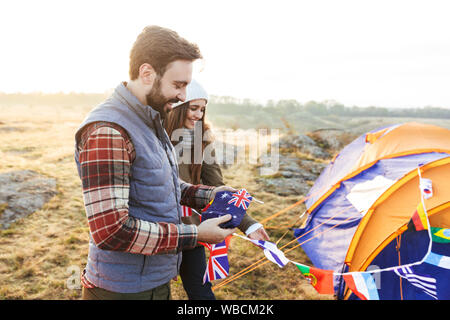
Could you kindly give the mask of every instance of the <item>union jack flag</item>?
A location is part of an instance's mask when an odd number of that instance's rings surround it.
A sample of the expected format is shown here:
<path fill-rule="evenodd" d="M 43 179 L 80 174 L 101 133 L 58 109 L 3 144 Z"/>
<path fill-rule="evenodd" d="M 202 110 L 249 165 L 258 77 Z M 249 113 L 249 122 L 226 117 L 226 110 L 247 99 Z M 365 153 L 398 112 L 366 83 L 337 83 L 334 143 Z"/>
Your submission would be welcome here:
<path fill-rule="evenodd" d="M 182 206 L 182 217 L 188 217 L 192 216 L 192 208 L 182 205 L 181 208 Z"/>
<path fill-rule="evenodd" d="M 203 283 L 210 282 L 213 280 L 222 279 L 227 277 L 229 273 L 229 263 L 227 254 L 229 243 L 231 236 L 228 236 L 225 240 L 217 244 L 200 243 L 203 245 L 210 251 L 210 255 L 205 272 L 203 279 Z"/>
<path fill-rule="evenodd" d="M 252 198 L 248 192 L 243 188 L 236 193 L 231 194 L 232 199 L 228 201 L 228 204 L 233 204 L 233 202 L 236 207 L 241 207 L 245 210 L 247 210 L 252 200 Z"/>

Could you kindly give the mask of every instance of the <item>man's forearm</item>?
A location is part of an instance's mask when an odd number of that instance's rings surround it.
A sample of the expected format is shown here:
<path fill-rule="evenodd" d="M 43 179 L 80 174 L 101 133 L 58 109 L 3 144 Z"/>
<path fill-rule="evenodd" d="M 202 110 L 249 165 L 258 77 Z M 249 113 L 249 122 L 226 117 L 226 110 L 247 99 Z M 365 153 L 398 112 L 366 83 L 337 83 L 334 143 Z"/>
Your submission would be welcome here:
<path fill-rule="evenodd" d="M 179 179 L 181 191 L 181 204 L 195 209 L 200 211 L 202 209 L 210 202 L 211 195 L 214 188 L 213 186 L 207 186 L 199 184 L 200 185 L 193 185 L 186 182 L 180 179 Z"/>
<path fill-rule="evenodd" d="M 197 241 L 197 235 L 198 231 L 196 226 L 192 225 L 165 223 L 155 223 L 129 216 L 127 210 L 122 210 L 117 213 L 103 213 L 102 216 L 111 215 L 117 215 L 117 219 L 109 219 L 109 221 L 114 221 L 112 225 L 107 226 L 101 223 L 95 222 L 91 219 L 88 219 L 90 229 L 93 240 L 98 247 L 104 250 L 126 251 L 132 253 L 148 255 L 175 253 L 185 249 L 195 248 Z M 102 218 L 101 221 L 107 221 L 107 219 Z"/>

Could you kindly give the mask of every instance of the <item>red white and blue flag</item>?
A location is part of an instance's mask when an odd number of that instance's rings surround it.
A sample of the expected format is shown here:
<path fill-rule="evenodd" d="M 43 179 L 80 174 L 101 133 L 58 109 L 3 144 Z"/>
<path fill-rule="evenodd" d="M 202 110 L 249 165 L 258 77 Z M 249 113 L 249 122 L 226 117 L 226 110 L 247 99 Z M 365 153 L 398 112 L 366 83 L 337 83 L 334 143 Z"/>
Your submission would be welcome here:
<path fill-rule="evenodd" d="M 210 255 L 208 260 L 207 265 L 203 279 L 203 283 L 210 282 L 219 279 L 223 279 L 227 277 L 229 273 L 229 264 L 227 252 L 231 236 L 228 236 L 225 240 L 217 244 L 201 243 L 210 251 Z"/>
<path fill-rule="evenodd" d="M 228 204 L 233 204 L 237 207 L 247 210 L 252 200 L 252 198 L 250 195 L 245 189 L 242 189 L 231 195 L 232 199 L 228 201 Z"/>
<path fill-rule="evenodd" d="M 251 239 L 247 237 L 236 234 L 239 237 L 251 242 L 255 245 L 262 249 L 267 259 L 276 264 L 280 267 L 283 268 L 290 260 L 286 258 L 284 254 L 281 250 L 277 248 L 276 244 L 273 243 L 268 241 Z"/>
<path fill-rule="evenodd" d="M 192 208 L 182 205 L 181 208 L 182 206 L 182 217 L 188 217 L 192 216 Z"/>
<path fill-rule="evenodd" d="M 273 243 L 268 241 L 260 240 L 252 240 L 252 242 L 262 249 L 267 259 L 276 264 L 280 267 L 283 268 L 290 260 L 286 258 L 283 252 L 277 248 L 277 246 Z"/>
<path fill-rule="evenodd" d="M 202 221 L 213 218 L 219 217 L 228 214 L 230 214 L 232 218 L 228 221 L 219 225 L 222 228 L 234 228 L 238 226 L 241 222 L 253 198 L 250 195 L 245 189 L 241 189 L 234 193 L 229 191 L 225 191 L 217 192 L 213 201 L 202 210 Z"/>

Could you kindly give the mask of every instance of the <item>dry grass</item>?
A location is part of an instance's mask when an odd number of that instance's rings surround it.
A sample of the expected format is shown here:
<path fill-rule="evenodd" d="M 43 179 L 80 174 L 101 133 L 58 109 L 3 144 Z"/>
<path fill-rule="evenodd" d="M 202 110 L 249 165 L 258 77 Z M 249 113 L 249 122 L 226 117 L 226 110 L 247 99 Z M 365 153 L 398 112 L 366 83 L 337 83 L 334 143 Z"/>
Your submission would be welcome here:
<path fill-rule="evenodd" d="M 0 299 L 78 299 L 82 291 L 67 289 L 66 282 L 69 276 L 67 269 L 70 266 L 84 267 L 87 254 L 88 230 L 84 210 L 80 184 L 73 158 L 73 137 L 77 127 L 87 111 L 67 108 L 54 109 L 46 107 L 32 107 L 22 106 L 3 108 L 0 114 L 1 127 L 0 144 L 0 172 L 16 170 L 30 169 L 56 179 L 58 194 L 49 201 L 42 209 L 15 223 L 9 229 L 0 231 Z"/>
<path fill-rule="evenodd" d="M 0 299 L 80 299 L 81 289 L 69 289 L 68 284 L 77 274 L 71 275 L 72 270 L 82 270 L 85 266 L 88 248 L 88 228 L 85 216 L 80 184 L 73 158 L 73 139 L 76 128 L 88 111 L 87 108 L 55 108 L 34 106 L 22 106 L 18 107 L 2 107 L 0 114 L 0 172 L 15 170 L 30 169 L 56 179 L 58 194 L 49 201 L 42 209 L 15 223 L 9 229 L 0 231 Z M 282 269 L 272 263 L 268 263 L 215 291 L 217 298 L 222 299 L 329 299 L 330 297 L 318 295 L 292 264 Z M 245 187 L 255 197 L 265 202 L 264 206 L 253 203 L 249 210 L 250 215 L 259 220 L 265 218 L 299 200 L 298 197 L 280 197 L 264 191 L 256 181 L 257 172 L 255 167 L 248 165 L 237 165 L 224 170 L 224 177 L 227 184 L 236 187 Z M 229 254 L 232 275 L 265 256 L 260 249 L 235 236 L 231 242 Z M 305 210 L 302 205 L 267 223 L 267 229 L 272 241 L 278 240 L 284 233 L 287 225 L 292 223 Z M 179 280 L 172 282 L 172 295 L 174 299 L 187 299 Z M 309 262 L 302 249 L 298 248 L 287 254 L 288 258 L 300 262 Z M 292 232 L 288 232 L 279 245 L 280 246 L 293 239 Z"/>

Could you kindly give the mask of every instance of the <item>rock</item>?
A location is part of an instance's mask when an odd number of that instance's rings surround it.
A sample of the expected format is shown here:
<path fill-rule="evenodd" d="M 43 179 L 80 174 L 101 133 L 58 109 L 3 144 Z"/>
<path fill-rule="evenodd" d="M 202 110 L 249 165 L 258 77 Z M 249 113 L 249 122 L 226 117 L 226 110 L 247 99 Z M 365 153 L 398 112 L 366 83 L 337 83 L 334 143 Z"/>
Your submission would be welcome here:
<path fill-rule="evenodd" d="M 285 196 L 292 195 L 306 195 L 309 190 L 311 184 L 307 182 L 314 182 L 326 165 L 326 164 L 312 160 L 300 159 L 294 156 L 284 156 L 280 155 L 279 162 L 279 169 L 277 173 L 271 176 L 256 179 L 257 181 L 265 186 L 269 192 L 273 192 L 279 195 Z M 268 160 L 264 158 L 259 160 L 263 163 L 267 162 Z"/>
<path fill-rule="evenodd" d="M 306 195 L 313 184 L 327 164 L 322 161 L 324 159 L 331 159 L 332 155 L 335 154 L 354 139 L 354 135 L 345 131 L 333 129 L 322 129 L 306 134 L 287 135 L 280 139 L 279 143 L 280 153 L 277 159 L 278 166 L 270 166 L 276 168 L 271 175 L 256 179 L 269 191 L 282 196 L 295 195 Z M 270 157 L 266 156 L 259 157 L 259 163 L 268 168 L 274 160 Z"/>
<path fill-rule="evenodd" d="M 56 187 L 56 179 L 49 178 L 31 170 L 23 170 L 21 171 L 13 171 L 0 174 L 0 229 L 7 229 L 14 222 L 38 210 L 55 195 L 57 194 Z"/>
<path fill-rule="evenodd" d="M 318 162 L 311 160 L 306 160 L 302 159 L 298 161 L 300 166 L 304 171 L 308 173 L 307 180 L 314 181 L 315 181 L 322 171 L 327 165 L 326 163 Z"/>
<path fill-rule="evenodd" d="M 313 139 L 306 135 L 302 134 L 296 135 L 289 135 L 285 136 L 280 140 L 279 145 L 280 148 L 291 149 L 297 150 L 303 153 L 308 154 L 316 158 L 323 159 L 327 159 L 331 157 L 331 156 L 327 151 L 323 149 L 319 146 L 317 144 Z"/>
<path fill-rule="evenodd" d="M 310 187 L 304 179 L 300 178 L 291 178 L 287 179 L 287 178 L 282 177 L 280 178 L 258 178 L 257 181 L 263 184 L 268 192 L 272 192 L 276 194 L 281 196 L 298 195 L 306 195 Z"/>
<path fill-rule="evenodd" d="M 298 147 L 296 148 L 311 147 L 316 146 L 316 145 L 315 141 L 306 135 L 300 134 L 298 135 L 286 135 L 282 138 L 280 140 L 279 144 L 280 148 L 289 148 Z"/>
<path fill-rule="evenodd" d="M 357 138 L 358 134 L 353 133 L 349 131 L 345 131 L 338 129 L 320 129 L 322 130 L 317 130 L 310 133 L 309 132 L 309 136 L 315 141 L 317 145 L 321 146 L 329 152 L 333 154 L 338 152 L 347 145 Z"/>

